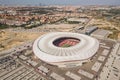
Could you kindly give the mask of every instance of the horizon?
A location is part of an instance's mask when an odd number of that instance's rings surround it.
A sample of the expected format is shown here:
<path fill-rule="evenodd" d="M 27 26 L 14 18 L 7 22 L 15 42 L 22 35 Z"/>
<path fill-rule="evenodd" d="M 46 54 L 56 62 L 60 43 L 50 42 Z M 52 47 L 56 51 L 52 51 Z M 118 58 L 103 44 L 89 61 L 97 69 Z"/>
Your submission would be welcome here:
<path fill-rule="evenodd" d="M 77 6 L 84 5 L 82 6 L 87 5 L 115 5 L 119 6 L 120 4 L 120 0 L 107 0 L 103 1 L 97 0 L 73 0 L 75 1 L 71 0 L 44 0 L 46 1 L 42 0 L 33 0 L 35 1 L 31 0 L 23 0 L 25 1 L 17 0 L 2 0 L 1 2 L 0 0 L 0 5 L 15 6 L 16 5 L 23 6 L 27 5 L 32 6 L 36 6 L 47 5 L 45 6 L 54 5 L 62 5 L 60 6 L 64 5 L 62 6 L 66 5 Z"/>

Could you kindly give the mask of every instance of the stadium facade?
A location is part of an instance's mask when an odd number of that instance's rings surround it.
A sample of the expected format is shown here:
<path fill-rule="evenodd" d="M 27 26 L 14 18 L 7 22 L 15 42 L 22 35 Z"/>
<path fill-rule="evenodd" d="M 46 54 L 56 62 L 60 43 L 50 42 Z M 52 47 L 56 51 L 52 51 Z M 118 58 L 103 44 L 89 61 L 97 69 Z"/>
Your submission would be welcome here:
<path fill-rule="evenodd" d="M 41 36 L 37 39 L 35 41 L 33 45 L 33 51 L 35 55 L 43 61 L 49 63 L 47 64 L 55 65 L 59 67 L 70 67 L 82 65 L 83 62 L 89 61 L 90 58 L 95 55 L 99 48 L 99 41 L 96 39 L 86 35 L 82 34 L 67 32 L 52 32 Z"/>

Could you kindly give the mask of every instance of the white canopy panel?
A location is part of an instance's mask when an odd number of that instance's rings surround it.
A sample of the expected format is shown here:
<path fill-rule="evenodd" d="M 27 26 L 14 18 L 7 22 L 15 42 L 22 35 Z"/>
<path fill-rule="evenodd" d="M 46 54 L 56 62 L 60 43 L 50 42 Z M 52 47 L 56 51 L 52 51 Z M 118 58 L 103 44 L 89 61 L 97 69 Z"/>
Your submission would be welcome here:
<path fill-rule="evenodd" d="M 99 47 L 99 43 L 98 40 L 89 36 L 82 34 L 67 32 L 52 32 L 47 34 L 46 34 L 40 37 L 36 40 L 35 41 L 33 45 L 33 50 L 36 56 L 42 60 L 49 63 L 54 63 L 58 62 L 71 61 L 82 60 L 87 59 L 93 56 L 97 51 Z M 56 46 L 52 43 L 57 39 L 61 38 L 63 37 L 70 37 L 79 39 L 80 41 L 79 43 L 73 46 L 67 47 L 63 47 L 65 48 Z"/>

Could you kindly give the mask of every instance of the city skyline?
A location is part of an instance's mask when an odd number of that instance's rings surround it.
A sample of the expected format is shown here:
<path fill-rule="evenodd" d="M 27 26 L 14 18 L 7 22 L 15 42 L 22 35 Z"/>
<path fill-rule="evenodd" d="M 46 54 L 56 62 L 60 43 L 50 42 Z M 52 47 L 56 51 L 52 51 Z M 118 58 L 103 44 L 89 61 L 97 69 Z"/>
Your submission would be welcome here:
<path fill-rule="evenodd" d="M 120 0 L 103 0 L 105 1 L 101 0 L 73 0 L 75 1 L 71 0 L 22 0 L 24 1 L 18 0 L 0 0 L 0 4 L 3 5 L 120 5 Z"/>

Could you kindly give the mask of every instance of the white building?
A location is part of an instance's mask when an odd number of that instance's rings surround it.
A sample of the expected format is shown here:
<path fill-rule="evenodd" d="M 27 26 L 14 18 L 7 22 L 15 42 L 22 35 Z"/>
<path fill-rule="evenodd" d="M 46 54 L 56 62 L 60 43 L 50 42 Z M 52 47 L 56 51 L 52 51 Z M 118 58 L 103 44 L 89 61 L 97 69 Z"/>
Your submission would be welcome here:
<path fill-rule="evenodd" d="M 72 67 L 77 66 L 82 64 L 82 62 L 88 61 L 90 58 L 91 57 L 96 53 L 99 47 L 99 43 L 97 39 L 91 37 L 86 35 L 76 33 L 64 32 L 51 32 L 53 33 L 49 33 L 44 35 L 40 37 L 36 40 L 35 41 L 33 45 L 33 51 L 37 57 L 41 59 L 41 60 L 53 65 L 56 65 L 60 67 Z"/>

